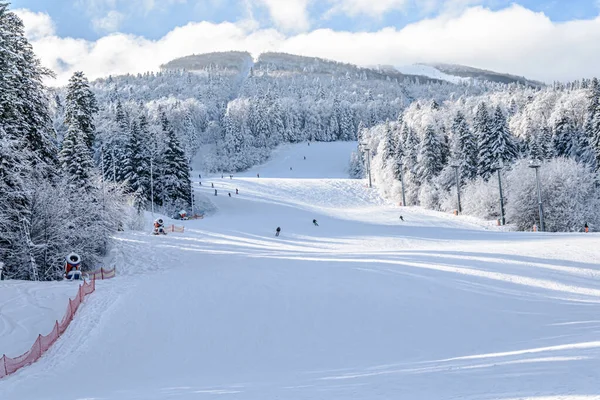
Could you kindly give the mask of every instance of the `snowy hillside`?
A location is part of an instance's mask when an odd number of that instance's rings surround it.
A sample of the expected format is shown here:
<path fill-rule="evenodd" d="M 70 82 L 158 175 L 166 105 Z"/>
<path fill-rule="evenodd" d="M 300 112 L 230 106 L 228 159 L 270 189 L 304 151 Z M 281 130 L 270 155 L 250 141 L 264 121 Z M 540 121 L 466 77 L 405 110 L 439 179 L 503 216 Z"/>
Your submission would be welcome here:
<path fill-rule="evenodd" d="M 418 75 L 453 83 L 458 84 L 463 82 L 476 81 L 480 83 L 487 82 L 501 83 L 506 84 L 517 83 L 534 88 L 540 88 L 545 86 L 543 83 L 518 76 L 464 66 L 460 65 L 436 63 L 430 64 L 416 64 L 392 67 L 391 65 L 384 68 L 388 70 L 395 70 L 408 75 Z"/>
<path fill-rule="evenodd" d="M 407 74 L 426 76 L 432 78 L 441 80 L 457 84 L 464 82 L 468 82 L 469 78 L 462 77 L 445 73 L 439 70 L 432 66 L 420 64 L 412 64 L 403 66 L 395 67 L 395 69 L 402 73 Z"/>
<path fill-rule="evenodd" d="M 507 233 L 487 230 L 450 215 L 401 208 L 385 203 L 361 181 L 344 179 L 349 152 L 356 143 L 304 143 L 279 149 L 268 163 L 233 177 L 203 177 L 203 187 L 195 183 L 196 194 L 210 200 L 218 212 L 203 220 L 185 222 L 186 233 L 157 237 L 145 232 L 127 232 L 117 238 L 126 259 L 119 277 L 106 283 L 87 299 L 68 331 L 38 363 L 0 381 L 2 400 L 124 399 L 207 399 L 219 394 L 230 399 L 451 399 L 593 399 L 599 392 L 600 344 L 597 340 L 600 295 L 598 235 Z M 280 238 L 274 236 L 276 226 L 283 228 Z"/>

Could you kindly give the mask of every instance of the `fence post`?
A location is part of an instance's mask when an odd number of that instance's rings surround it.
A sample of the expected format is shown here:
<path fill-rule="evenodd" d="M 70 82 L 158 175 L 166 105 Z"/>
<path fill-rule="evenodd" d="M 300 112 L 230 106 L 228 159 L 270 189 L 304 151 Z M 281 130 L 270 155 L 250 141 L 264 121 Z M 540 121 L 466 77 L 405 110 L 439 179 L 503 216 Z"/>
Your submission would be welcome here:
<path fill-rule="evenodd" d="M 3 367 L 5 375 L 3 376 L 8 376 L 8 372 L 6 364 L 6 355 L 4 354 L 2 358 L 2 360 L 4 368 Z"/>
<path fill-rule="evenodd" d="M 38 351 L 38 355 L 36 359 L 36 362 L 42 355 L 42 351 L 41 340 L 42 336 L 43 335 L 39 334 L 37 339 L 36 341 L 38 345 L 37 344 Z"/>

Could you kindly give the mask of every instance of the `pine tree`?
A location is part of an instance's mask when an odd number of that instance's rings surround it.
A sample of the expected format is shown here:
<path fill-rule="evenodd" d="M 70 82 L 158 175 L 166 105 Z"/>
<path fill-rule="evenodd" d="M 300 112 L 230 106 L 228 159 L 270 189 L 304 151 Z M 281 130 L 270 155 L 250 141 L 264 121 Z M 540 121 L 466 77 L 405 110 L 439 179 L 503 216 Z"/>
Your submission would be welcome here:
<path fill-rule="evenodd" d="M 500 161 L 505 164 L 509 164 L 516 160 L 518 153 L 518 148 L 515 140 L 509 130 L 505 116 L 500 106 L 497 106 L 494 112 L 491 131 L 492 141 L 492 161 L 494 166 Z M 546 137 L 550 142 L 550 139 L 546 133 Z"/>
<path fill-rule="evenodd" d="M 566 114 L 562 114 L 560 118 L 556 122 L 553 128 L 553 138 L 552 140 L 554 148 L 554 153 L 559 157 L 575 157 L 577 153 L 577 133 L 572 121 Z"/>
<path fill-rule="evenodd" d="M 404 142 L 401 137 L 398 137 L 395 143 L 395 148 L 392 155 L 393 167 L 394 178 L 399 181 L 403 172 L 404 152 Z"/>
<path fill-rule="evenodd" d="M 79 127 L 78 122 L 73 122 L 68 128 L 67 134 L 64 139 L 59 157 L 62 169 L 68 181 L 70 189 L 78 193 L 90 193 L 95 187 L 93 180 L 95 176 L 95 172 L 92 158 L 86 142 L 86 135 Z"/>
<path fill-rule="evenodd" d="M 161 122 L 163 133 L 167 138 L 166 148 L 163 155 L 163 164 L 161 180 L 162 185 L 163 195 L 168 207 L 172 208 L 189 207 L 191 202 L 191 183 L 189 175 L 189 167 L 179 141 L 163 110 L 161 116 Z"/>
<path fill-rule="evenodd" d="M 385 166 L 389 165 L 389 161 L 393 159 L 394 153 L 396 146 L 393 136 L 394 133 L 388 120 L 384 125 L 384 132 L 382 146 L 381 148 L 383 164 Z"/>
<path fill-rule="evenodd" d="M 70 79 L 67 88 L 66 102 L 64 122 L 67 127 L 76 123 L 84 136 L 85 142 L 89 149 L 92 149 L 95 138 L 95 133 L 94 116 L 98 111 L 97 103 L 94 95 L 90 89 L 88 81 L 82 72 L 75 72 Z"/>
<path fill-rule="evenodd" d="M 138 212 L 145 210 L 150 199 L 150 171 L 149 158 L 143 149 L 145 138 L 142 130 L 138 124 L 134 121 L 131 125 L 131 132 L 127 146 L 126 151 L 127 158 L 124 167 L 124 172 L 127 185 L 128 191 L 132 196 L 134 200 L 134 205 Z"/>
<path fill-rule="evenodd" d="M 486 180 L 490 177 L 494 170 L 496 161 L 494 151 L 495 141 L 491 127 L 491 123 L 486 104 L 482 102 L 479 104 L 474 121 L 474 131 L 478 141 L 478 174 Z"/>
<path fill-rule="evenodd" d="M 440 141 L 432 125 L 430 125 L 426 128 L 423 140 L 420 147 L 418 159 L 419 169 L 419 175 L 422 181 L 429 181 L 439 174 L 443 168 L 441 151 L 440 150 Z"/>
<path fill-rule="evenodd" d="M 405 123 L 402 136 L 404 140 L 404 144 L 403 148 L 404 152 L 404 156 L 403 163 L 406 171 L 410 172 L 412 174 L 416 174 L 417 172 L 419 145 L 420 144 L 418 138 L 413 129 L 409 128 Z"/>
<path fill-rule="evenodd" d="M 552 130 L 548 126 L 544 126 L 540 132 L 541 144 L 542 152 L 544 160 L 550 160 L 556 156 L 553 144 Z"/>
<path fill-rule="evenodd" d="M 453 141 L 452 150 L 452 158 L 460 163 L 462 179 L 466 181 L 476 179 L 478 168 L 477 155 L 478 157 L 477 144 L 475 137 L 471 131 L 463 114 L 459 111 L 456 115 L 453 121 L 452 128 Z"/>
<path fill-rule="evenodd" d="M 543 150 L 541 134 L 539 132 L 535 132 L 529 136 L 529 158 L 538 162 L 544 160 L 544 150 Z"/>

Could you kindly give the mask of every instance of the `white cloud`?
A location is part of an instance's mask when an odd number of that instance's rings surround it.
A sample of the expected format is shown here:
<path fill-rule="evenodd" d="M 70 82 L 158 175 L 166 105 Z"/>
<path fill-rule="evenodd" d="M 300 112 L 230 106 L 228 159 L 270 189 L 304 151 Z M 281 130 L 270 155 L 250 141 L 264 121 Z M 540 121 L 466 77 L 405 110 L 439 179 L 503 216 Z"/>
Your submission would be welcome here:
<path fill-rule="evenodd" d="M 13 11 L 23 20 L 25 27 L 25 35 L 31 40 L 36 40 L 43 37 L 54 35 L 55 31 L 55 27 L 51 18 L 48 14 L 40 12 L 36 13 L 26 9 L 18 9 Z"/>
<path fill-rule="evenodd" d="M 333 6 L 329 13 L 342 13 L 354 16 L 361 14 L 378 17 L 391 10 L 396 9 L 402 9 L 409 5 L 410 0 L 329 0 L 329 2 L 333 4 Z M 432 0 L 426 0 L 430 2 Z"/>
<path fill-rule="evenodd" d="M 282 29 L 288 31 L 303 31 L 309 29 L 309 20 L 307 7 L 310 0 L 250 0 L 254 3 L 265 6 L 268 10 L 271 18 L 276 25 Z"/>
<path fill-rule="evenodd" d="M 65 82 L 74 70 L 83 70 L 91 79 L 112 74 L 135 73 L 158 69 L 159 65 L 177 57 L 211 51 L 246 50 L 254 54 L 266 51 L 281 51 L 303 55 L 322 57 L 362 65 L 384 64 L 403 65 L 418 62 L 445 62 L 462 64 L 525 76 L 546 81 L 575 79 L 594 76 L 600 63 L 600 19 L 553 23 L 544 15 L 515 5 L 500 11 L 492 11 L 479 7 L 470 8 L 459 15 L 444 15 L 411 24 L 402 29 L 387 28 L 374 32 L 343 32 L 324 29 L 288 36 L 275 29 L 258 29 L 255 25 L 244 23 L 193 23 L 174 29 L 161 39 L 153 41 L 131 35 L 113 34 L 92 42 L 77 39 L 49 36 L 33 41 L 34 47 L 44 65 L 56 70 L 61 84 Z"/>
<path fill-rule="evenodd" d="M 120 26 L 123 21 L 125 17 L 122 13 L 114 10 L 110 10 L 105 16 L 97 18 L 92 18 L 92 24 L 95 30 L 99 31 L 112 32 L 118 31 Z"/>

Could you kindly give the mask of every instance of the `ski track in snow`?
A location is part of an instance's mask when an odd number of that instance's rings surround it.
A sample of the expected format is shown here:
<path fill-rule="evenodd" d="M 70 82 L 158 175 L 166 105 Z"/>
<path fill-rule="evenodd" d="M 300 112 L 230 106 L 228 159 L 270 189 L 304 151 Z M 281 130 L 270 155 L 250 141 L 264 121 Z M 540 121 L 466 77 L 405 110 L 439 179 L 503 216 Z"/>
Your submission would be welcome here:
<path fill-rule="evenodd" d="M 234 177 L 206 176 L 196 193 L 212 202 L 218 211 L 201 221 L 167 222 L 185 226 L 186 233 L 155 237 L 146 232 L 129 232 L 116 237 L 122 260 L 117 279 L 99 283 L 95 294 L 87 298 L 69 329 L 39 362 L 0 381 L 1 400 L 52 400 L 199 399 L 221 397 L 229 399 L 485 399 L 586 400 L 600 398 L 600 235 L 499 232 L 471 219 L 412 208 L 401 208 L 382 200 L 361 181 L 345 179 L 345 167 L 354 143 L 315 143 L 281 146 L 269 162 Z M 27 321 L 0 318 L 0 331 L 13 332 Z M 283 229 L 280 238 L 273 236 L 277 225 Z M 210 183 L 220 192 L 216 197 Z M 320 227 L 311 225 L 315 217 Z"/>

